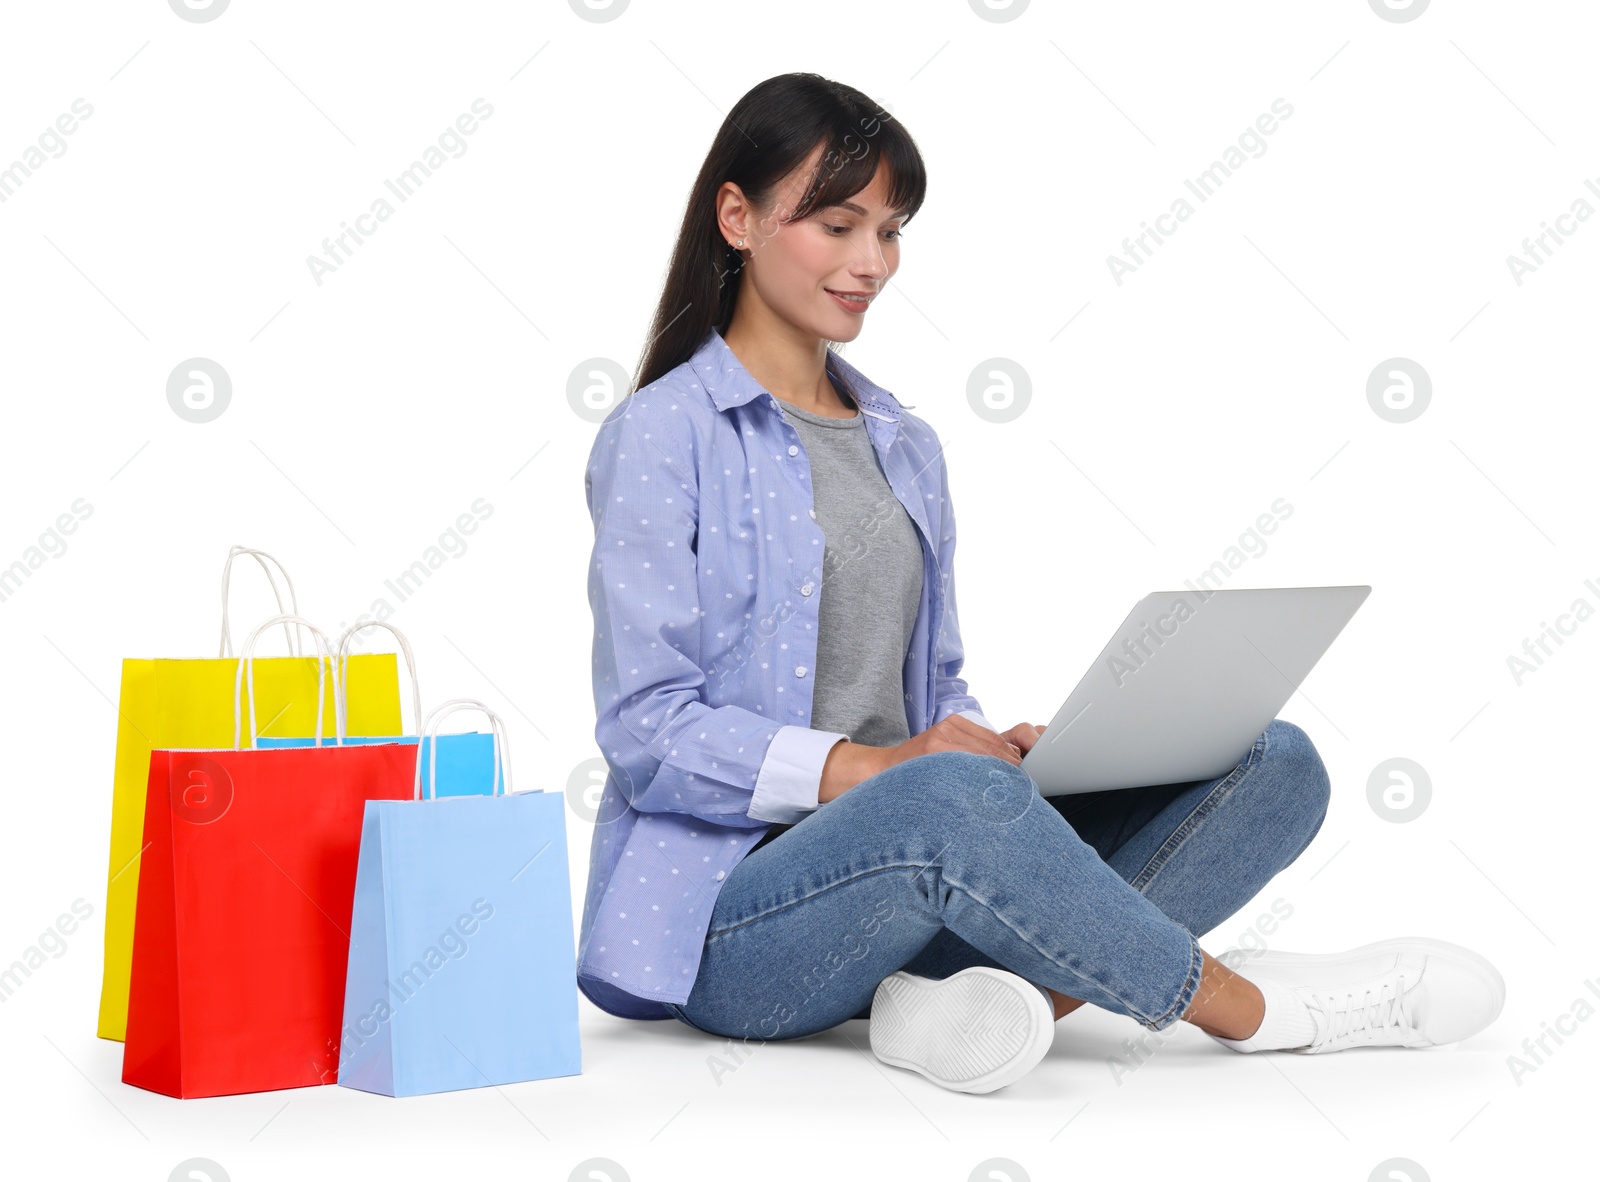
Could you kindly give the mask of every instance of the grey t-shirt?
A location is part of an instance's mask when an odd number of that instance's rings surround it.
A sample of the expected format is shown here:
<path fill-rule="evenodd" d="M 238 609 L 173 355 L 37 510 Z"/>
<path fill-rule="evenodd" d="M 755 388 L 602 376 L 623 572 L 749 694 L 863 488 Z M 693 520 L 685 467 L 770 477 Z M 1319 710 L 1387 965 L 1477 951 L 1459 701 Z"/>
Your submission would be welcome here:
<path fill-rule="evenodd" d="M 850 418 L 834 418 L 811 413 L 779 399 L 780 410 L 802 439 L 811 468 L 814 506 L 825 541 L 811 728 L 847 734 L 854 743 L 888 747 L 909 739 L 903 683 L 904 667 L 923 589 L 923 552 L 916 526 L 889 486 L 866 428 L 866 416 L 859 410 Z M 847 392 L 840 391 L 848 405 L 855 407 Z"/>

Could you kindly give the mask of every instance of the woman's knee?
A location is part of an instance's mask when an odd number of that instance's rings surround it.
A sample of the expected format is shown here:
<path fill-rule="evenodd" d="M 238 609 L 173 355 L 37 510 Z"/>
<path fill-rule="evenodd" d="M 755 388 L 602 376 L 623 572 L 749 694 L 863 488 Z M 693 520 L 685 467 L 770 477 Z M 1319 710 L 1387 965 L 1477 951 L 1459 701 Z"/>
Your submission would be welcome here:
<path fill-rule="evenodd" d="M 1292 796 L 1310 826 L 1313 837 L 1325 818 L 1331 796 L 1331 781 L 1325 765 L 1309 735 L 1299 725 L 1275 718 L 1266 729 L 1266 739 L 1261 762 L 1272 765 L 1276 774 L 1272 777 L 1273 791 L 1276 796 Z"/>

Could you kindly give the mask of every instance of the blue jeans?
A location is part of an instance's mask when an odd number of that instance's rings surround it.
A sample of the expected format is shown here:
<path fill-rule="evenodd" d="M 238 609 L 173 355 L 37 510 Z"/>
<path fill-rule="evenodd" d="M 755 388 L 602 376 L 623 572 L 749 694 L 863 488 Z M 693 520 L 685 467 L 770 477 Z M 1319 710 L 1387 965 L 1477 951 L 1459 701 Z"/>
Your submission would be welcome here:
<path fill-rule="evenodd" d="M 868 1014 L 876 985 L 896 969 L 938 979 L 975 964 L 1004 968 L 1052 990 L 1134 1018 L 1153 1031 L 1179 1020 L 1198 990 L 1202 965 L 1197 939 L 1238 911 L 1307 847 L 1322 825 L 1330 793 L 1329 777 L 1310 739 L 1301 728 L 1277 718 L 1240 763 L 1222 777 L 1190 783 L 1045 798 L 1023 770 L 997 757 L 961 752 L 936 753 L 904 761 L 862 782 L 750 852 L 728 875 L 717 898 L 696 977 L 686 1003 L 667 1007 L 680 1021 L 715 1036 L 768 1041 L 806 1036 Z"/>

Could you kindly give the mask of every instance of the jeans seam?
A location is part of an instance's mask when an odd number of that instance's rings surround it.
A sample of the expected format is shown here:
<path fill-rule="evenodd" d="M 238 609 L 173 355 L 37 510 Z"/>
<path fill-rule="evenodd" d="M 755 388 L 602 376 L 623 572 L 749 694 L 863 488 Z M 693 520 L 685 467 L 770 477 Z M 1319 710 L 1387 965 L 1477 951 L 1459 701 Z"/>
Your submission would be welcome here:
<path fill-rule="evenodd" d="M 991 903 L 958 880 L 946 876 L 945 881 L 984 908 L 999 922 L 1012 931 L 1016 938 L 1033 950 L 1044 959 L 1092 985 L 1114 999 L 1126 1009 L 1130 1015 L 1143 1022 L 1150 1021 L 1139 1008 L 1098 979 L 1062 963 L 1039 946 L 1025 934 L 1010 923 L 994 909 Z M 1198 949 L 1194 937 L 1186 932 L 1191 948 L 1190 976 L 1193 975 Z"/>
<path fill-rule="evenodd" d="M 821 896 L 830 891 L 876 874 L 897 869 L 906 869 L 916 865 L 926 868 L 926 864 L 895 863 L 856 872 L 812 891 L 727 927 L 707 931 L 705 943 L 722 936 L 737 931 L 751 924 L 781 913 L 795 906 Z"/>
<path fill-rule="evenodd" d="M 1223 780 L 1216 785 L 1162 844 L 1131 883 L 1139 892 L 1144 893 L 1156 875 L 1177 852 L 1205 819 L 1259 761 L 1265 751 L 1267 740 L 1264 730 L 1244 760 Z"/>
<path fill-rule="evenodd" d="M 1151 1022 L 1146 1024 L 1148 1030 L 1160 1030 L 1180 1019 L 1197 992 L 1203 973 L 1203 957 L 1197 941 L 1191 934 L 1190 938 L 1191 952 L 1191 962 L 1189 971 L 1184 984 L 1173 1006 Z"/>

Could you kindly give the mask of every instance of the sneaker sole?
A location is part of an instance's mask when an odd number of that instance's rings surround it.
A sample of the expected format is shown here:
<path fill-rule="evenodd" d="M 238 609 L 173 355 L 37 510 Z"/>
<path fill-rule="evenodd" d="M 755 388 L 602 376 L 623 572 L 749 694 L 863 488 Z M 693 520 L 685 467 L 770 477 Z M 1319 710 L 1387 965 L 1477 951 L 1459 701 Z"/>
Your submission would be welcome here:
<path fill-rule="evenodd" d="M 1231 970 L 1241 971 L 1254 966 L 1269 967 L 1276 963 L 1315 963 L 1320 965 L 1335 966 L 1373 955 L 1388 952 L 1414 951 L 1475 967 L 1494 987 L 1494 1007 L 1488 1021 L 1493 1022 L 1502 1012 L 1506 996 L 1505 982 L 1501 974 L 1489 960 L 1470 949 L 1445 941 L 1423 937 L 1401 937 L 1379 941 L 1341 953 L 1309 954 L 1276 952 L 1270 949 L 1257 953 L 1242 949 L 1231 949 L 1215 958 Z"/>
<path fill-rule="evenodd" d="M 1055 1017 L 1048 1002 L 1035 986 L 1012 973 L 977 965 L 938 981 L 898 971 L 880 982 L 873 997 L 869 1029 L 871 1049 L 883 1062 L 915 1071 L 942 1087 L 961 1092 L 982 1093 L 999 1089 L 1022 1077 L 1043 1058 L 1053 1039 Z"/>

